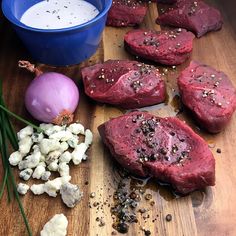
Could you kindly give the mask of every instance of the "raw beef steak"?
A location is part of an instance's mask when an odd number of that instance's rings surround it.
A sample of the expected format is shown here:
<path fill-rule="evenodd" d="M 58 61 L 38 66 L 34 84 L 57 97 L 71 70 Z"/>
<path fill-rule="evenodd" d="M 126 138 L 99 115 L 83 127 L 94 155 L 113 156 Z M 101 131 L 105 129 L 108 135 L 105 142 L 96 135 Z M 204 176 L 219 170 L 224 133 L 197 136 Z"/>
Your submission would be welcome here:
<path fill-rule="evenodd" d="M 157 0 L 157 3 L 169 4 L 173 4 L 177 2 L 177 0 Z"/>
<path fill-rule="evenodd" d="M 183 103 L 191 110 L 201 125 L 210 132 L 215 133 L 220 132 L 227 124 L 236 108 L 236 91 L 232 84 L 227 75 L 220 71 L 217 71 L 213 68 L 197 62 L 192 60 L 189 67 L 184 70 L 181 74 L 178 79 L 178 84 Z"/>
<path fill-rule="evenodd" d="M 113 2 L 110 10 L 109 10 L 106 24 L 109 26 L 122 27 L 138 25 L 142 22 L 146 14 L 147 10 L 147 4 L 145 1 L 135 0 L 113 0 Z"/>
<path fill-rule="evenodd" d="M 210 31 L 216 31 L 221 29 L 223 23 L 221 15 L 219 11 L 215 8 L 206 4 L 206 3 L 200 0 L 181 0 L 176 3 L 172 8 L 172 6 L 164 13 L 157 18 L 156 22 L 159 24 L 185 28 L 195 33 L 198 38 Z"/>
<path fill-rule="evenodd" d="M 86 94 L 93 99 L 100 102 L 116 105 L 125 108 L 136 108 L 155 104 L 163 102 L 165 99 L 165 85 L 157 68 L 136 61 L 122 60 L 108 60 L 108 61 L 101 63 L 82 69 L 82 76 Z"/>
<path fill-rule="evenodd" d="M 193 47 L 193 43 L 194 35 L 190 32 L 188 32 L 184 29 L 177 29 L 169 31 L 152 31 L 140 29 L 138 30 L 134 30 L 127 32 L 124 38 L 125 48 L 131 53 L 140 57 L 160 63 L 166 65 L 177 65 L 182 63 L 189 57 Z"/>
<path fill-rule="evenodd" d="M 215 184 L 215 161 L 213 156 L 208 147 L 207 143 L 188 126 L 185 123 L 174 117 L 160 118 L 144 112 L 132 112 L 109 121 L 103 124 L 98 127 L 99 132 L 104 142 L 109 149 L 113 157 L 125 168 L 134 174 L 144 177 L 149 176 L 156 178 L 161 181 L 171 184 L 176 191 L 183 194 Z"/>

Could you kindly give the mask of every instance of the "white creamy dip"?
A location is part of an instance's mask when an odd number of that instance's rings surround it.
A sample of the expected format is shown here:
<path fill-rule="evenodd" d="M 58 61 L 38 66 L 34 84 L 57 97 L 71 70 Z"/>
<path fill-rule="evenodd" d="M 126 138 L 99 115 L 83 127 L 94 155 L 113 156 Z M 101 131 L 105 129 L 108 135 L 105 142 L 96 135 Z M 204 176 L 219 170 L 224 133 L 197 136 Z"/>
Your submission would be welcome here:
<path fill-rule="evenodd" d="M 41 29 L 59 29 L 66 28 L 82 24 L 89 21 L 97 16 L 99 13 L 98 9 L 90 3 L 83 0 L 44 0 L 34 5 L 27 10 L 22 16 L 20 20 L 23 24 L 31 27 Z"/>

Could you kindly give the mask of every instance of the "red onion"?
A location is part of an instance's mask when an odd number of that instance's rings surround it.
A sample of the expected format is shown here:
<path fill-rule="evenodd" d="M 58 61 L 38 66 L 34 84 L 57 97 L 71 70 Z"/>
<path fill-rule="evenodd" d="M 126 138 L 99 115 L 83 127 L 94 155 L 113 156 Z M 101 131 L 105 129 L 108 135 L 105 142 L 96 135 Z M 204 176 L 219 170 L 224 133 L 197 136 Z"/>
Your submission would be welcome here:
<path fill-rule="evenodd" d="M 78 89 L 76 85 L 71 79 L 66 76 L 59 73 L 52 72 L 44 73 L 41 72 L 32 65 L 27 62 L 22 61 L 18 62 L 20 67 L 25 67 L 32 72 L 35 72 L 37 76 L 31 83 L 27 89 L 25 96 L 25 105 L 30 114 L 36 119 L 40 121 L 48 123 L 61 124 L 65 124 L 69 123 L 73 121 L 73 113 L 78 105 L 79 99 L 79 93 Z"/>

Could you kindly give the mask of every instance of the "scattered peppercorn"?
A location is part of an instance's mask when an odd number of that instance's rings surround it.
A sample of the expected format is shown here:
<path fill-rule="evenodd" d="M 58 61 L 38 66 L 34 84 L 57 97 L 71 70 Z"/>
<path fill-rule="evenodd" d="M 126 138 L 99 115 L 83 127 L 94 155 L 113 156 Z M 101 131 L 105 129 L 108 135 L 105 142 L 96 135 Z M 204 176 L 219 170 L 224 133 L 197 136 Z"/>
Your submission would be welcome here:
<path fill-rule="evenodd" d="M 216 151 L 218 152 L 216 153 L 221 153 L 221 149 L 219 148 L 218 147 Z"/>
<path fill-rule="evenodd" d="M 100 226 L 101 227 L 105 226 L 105 223 L 103 219 L 100 219 L 99 227 Z"/>
<path fill-rule="evenodd" d="M 119 223 L 117 226 L 117 231 L 121 233 L 127 233 L 129 228 L 129 226 L 125 223 Z"/>
<path fill-rule="evenodd" d="M 144 232 L 145 236 L 150 236 L 151 234 L 150 230 L 144 230 Z"/>
<path fill-rule="evenodd" d="M 154 206 L 155 204 L 154 200 L 153 202 L 152 200 L 150 203 L 151 206 Z"/>
<path fill-rule="evenodd" d="M 167 222 L 170 222 L 172 219 L 172 215 L 171 214 L 167 214 L 165 218 Z"/>
<path fill-rule="evenodd" d="M 146 200 L 151 200 L 152 199 L 152 195 L 150 194 L 146 194 L 145 197 Z"/>
<path fill-rule="evenodd" d="M 140 210 L 139 208 L 139 212 L 142 214 L 146 212 L 146 209 L 145 208 L 141 208 Z"/>

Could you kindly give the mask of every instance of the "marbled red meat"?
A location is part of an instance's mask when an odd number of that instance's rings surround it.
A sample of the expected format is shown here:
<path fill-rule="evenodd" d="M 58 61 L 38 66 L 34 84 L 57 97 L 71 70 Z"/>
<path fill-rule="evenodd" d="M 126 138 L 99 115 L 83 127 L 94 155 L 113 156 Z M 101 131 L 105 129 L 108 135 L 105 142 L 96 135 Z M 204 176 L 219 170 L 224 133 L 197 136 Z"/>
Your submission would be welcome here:
<path fill-rule="evenodd" d="M 177 65 L 182 63 L 189 58 L 191 52 L 193 47 L 193 43 L 194 35 L 190 32 L 188 32 L 184 29 L 179 29 L 164 31 L 153 31 L 141 29 L 138 30 L 134 30 L 127 32 L 124 38 L 125 48 L 131 53 L 142 58 L 143 58 L 157 62 L 161 64 L 168 65 Z"/>
<path fill-rule="evenodd" d="M 141 24 L 146 14 L 147 10 L 147 4 L 145 1 L 135 0 L 113 0 L 112 6 L 111 7 L 108 13 L 107 22 L 105 23 L 109 26 L 120 27 L 132 26 Z"/>
<path fill-rule="evenodd" d="M 99 63 L 82 69 L 82 76 L 86 95 L 99 102 L 115 105 L 125 108 L 137 108 L 164 102 L 166 93 L 164 82 L 157 68 L 136 61 L 122 60 L 109 60 L 103 63 Z"/>
<path fill-rule="evenodd" d="M 197 37 L 200 37 L 207 33 L 207 32 L 214 31 L 221 29 L 223 23 L 220 11 L 213 7 L 207 4 L 201 0 L 181 0 L 172 6 L 166 11 L 157 18 L 156 22 L 161 25 L 167 25 L 171 26 L 184 28 L 189 30 L 195 33 Z"/>
<path fill-rule="evenodd" d="M 144 112 L 132 112 L 111 120 L 99 126 L 98 129 L 103 141 L 110 151 L 112 155 L 121 165 L 132 173 L 136 175 L 144 177 L 149 176 L 153 177 L 161 181 L 171 184 L 176 191 L 183 194 L 186 194 L 192 191 L 203 188 L 207 186 L 213 186 L 215 183 L 215 161 L 213 156 L 208 147 L 207 143 L 188 126 L 177 118 L 172 117 L 164 118 L 160 118 Z"/>
<path fill-rule="evenodd" d="M 173 4 L 177 2 L 177 0 L 157 0 L 157 3 L 168 4 Z"/>
<path fill-rule="evenodd" d="M 195 61 L 192 61 L 189 66 L 181 74 L 178 79 L 178 84 L 183 103 L 191 110 L 202 127 L 206 129 L 210 132 L 215 133 L 219 132 L 224 129 L 230 120 L 236 108 L 236 91 L 233 85 L 227 76 L 227 75 L 220 71 L 218 71 L 211 67 Z"/>

